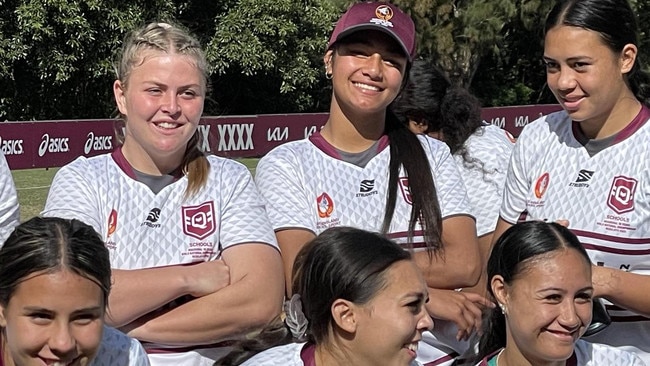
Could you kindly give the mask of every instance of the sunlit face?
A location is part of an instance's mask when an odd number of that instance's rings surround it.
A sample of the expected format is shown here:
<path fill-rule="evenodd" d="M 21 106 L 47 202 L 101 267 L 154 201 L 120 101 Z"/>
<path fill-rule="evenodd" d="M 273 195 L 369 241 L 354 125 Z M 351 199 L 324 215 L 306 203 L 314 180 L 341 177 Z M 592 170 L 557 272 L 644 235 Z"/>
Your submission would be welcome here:
<path fill-rule="evenodd" d="M 331 72 L 334 98 L 332 102 L 337 104 L 343 111 L 363 114 L 384 113 L 386 108 L 396 97 L 400 91 L 403 78 L 406 69 L 407 59 L 398 43 L 391 37 L 380 31 L 359 31 L 347 37 L 336 46 L 335 53 L 331 50 L 327 52 L 324 59 L 328 72 Z"/>
<path fill-rule="evenodd" d="M 0 307 L 0 324 L 4 331 L 2 342 L 8 354 L 4 354 L 6 365 L 28 366 L 57 365 L 87 365 L 94 357 L 100 344 L 103 329 L 105 305 L 102 290 L 95 282 L 66 270 L 49 273 L 37 273 L 18 285 L 8 304 Z"/>
<path fill-rule="evenodd" d="M 203 75 L 196 63 L 190 56 L 154 51 L 144 51 L 142 63 L 135 66 L 128 77 L 127 84 L 123 85 L 119 80 L 114 83 L 114 93 L 119 110 L 126 118 L 126 133 L 123 151 L 128 160 L 137 170 L 139 157 L 146 154 L 153 161 L 173 160 L 176 164 L 180 164 L 188 142 L 197 128 L 203 110 L 205 94 L 205 84 Z"/>
<path fill-rule="evenodd" d="M 525 269 L 514 278 L 511 284 L 503 287 L 503 291 L 496 290 L 495 294 L 499 302 L 505 305 L 507 332 L 506 348 L 523 357 L 534 364 L 541 364 L 545 362 L 566 360 L 571 356 L 575 343 L 585 331 L 592 318 L 592 300 L 591 266 L 577 250 L 565 248 L 540 256 L 525 264 Z M 495 281 L 493 277 L 492 285 L 495 289 Z"/>
<path fill-rule="evenodd" d="M 385 273 L 387 286 L 376 295 L 373 299 L 363 306 L 357 318 L 358 326 L 355 336 L 353 354 L 359 358 L 355 364 L 362 365 L 409 365 L 414 359 L 416 355 L 417 345 L 424 331 L 432 328 L 433 323 L 425 309 L 425 303 L 428 299 L 427 288 L 419 270 L 412 261 L 405 260 L 394 263 Z"/>
<path fill-rule="evenodd" d="M 573 26 L 556 26 L 547 32 L 544 45 L 544 60 L 547 66 L 547 82 L 550 89 L 558 101 L 574 121 L 597 126 L 603 125 L 618 102 L 630 93 L 625 81 L 625 74 L 630 71 L 634 61 L 623 57 L 626 53 L 615 53 L 604 42 L 600 34 L 596 32 Z"/>

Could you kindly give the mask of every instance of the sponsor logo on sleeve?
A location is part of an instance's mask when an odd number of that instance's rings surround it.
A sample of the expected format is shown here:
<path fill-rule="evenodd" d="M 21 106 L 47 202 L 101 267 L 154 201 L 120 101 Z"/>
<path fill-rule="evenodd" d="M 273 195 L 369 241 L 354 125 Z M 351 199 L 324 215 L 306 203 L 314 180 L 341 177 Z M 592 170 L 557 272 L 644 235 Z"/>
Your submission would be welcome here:
<path fill-rule="evenodd" d="M 209 201 L 196 206 L 182 206 L 182 212 L 183 230 L 186 235 L 193 237 L 201 241 L 216 231 L 214 207 L 213 201 Z"/>
<path fill-rule="evenodd" d="M 549 173 L 547 172 L 538 178 L 535 184 L 534 191 L 535 196 L 539 199 L 541 199 L 545 193 L 549 185 L 550 181 Z"/>
<path fill-rule="evenodd" d="M 112 209 L 108 217 L 107 222 L 107 230 L 105 244 L 108 249 L 116 249 L 116 244 L 112 239 L 111 241 L 111 236 L 115 233 L 117 226 L 117 221 L 118 217 L 116 209 Z"/>
<path fill-rule="evenodd" d="M 321 195 L 316 198 L 318 214 L 320 218 L 327 218 L 331 216 L 334 210 L 334 203 L 330 196 L 326 193 L 324 191 Z"/>

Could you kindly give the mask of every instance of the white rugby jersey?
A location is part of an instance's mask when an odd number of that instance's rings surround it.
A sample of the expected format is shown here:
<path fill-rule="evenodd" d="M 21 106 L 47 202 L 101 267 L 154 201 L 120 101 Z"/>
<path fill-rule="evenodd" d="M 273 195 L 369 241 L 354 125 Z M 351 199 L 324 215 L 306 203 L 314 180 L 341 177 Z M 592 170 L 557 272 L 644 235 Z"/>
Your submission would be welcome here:
<path fill-rule="evenodd" d="M 12 175 L 6 159 L 2 153 L 0 153 L 0 247 L 2 246 L 15 227 L 19 224 L 19 204 L 16 190 Z"/>
<path fill-rule="evenodd" d="M 458 166 L 466 187 L 473 215 L 476 219 L 477 234 L 479 237 L 494 231 L 499 215 L 499 211 L 503 194 L 503 190 L 510 157 L 514 144 L 514 138 L 506 131 L 494 125 L 487 125 L 480 128 L 466 140 L 465 147 L 470 158 L 479 160 L 483 165 L 478 164 L 467 166 L 462 156 L 453 155 Z"/>
<path fill-rule="evenodd" d="M 514 148 L 507 177 L 503 202 L 500 214 L 503 219 L 514 224 L 520 219 L 568 219 L 570 228 L 578 237 L 587 250 L 593 263 L 644 275 L 650 274 L 650 122 L 650 110 L 644 107 L 636 118 L 618 134 L 612 145 L 591 157 L 575 137 L 577 127 L 563 110 L 541 118 L 524 128 Z M 650 363 L 650 319 L 628 311 L 609 305 L 608 309 L 613 321 L 612 325 L 588 339 L 595 342 L 608 344 L 638 352 L 645 362 Z"/>
<path fill-rule="evenodd" d="M 383 220 L 388 187 L 390 151 L 386 135 L 379 142 L 377 154 L 363 168 L 337 158 L 339 153 L 318 132 L 306 139 L 286 143 L 275 148 L 260 160 L 256 169 L 256 182 L 265 201 L 269 217 L 275 230 L 294 228 L 306 229 L 318 234 L 328 228 L 338 226 L 351 226 L 379 233 Z M 429 161 L 443 218 L 455 215 L 470 215 L 469 203 L 462 179 L 446 145 L 431 138 L 419 136 Z M 396 206 L 388 236 L 400 243 L 406 242 L 412 204 L 407 177 L 402 167 L 399 180 Z M 416 225 L 413 241 L 413 248 L 423 247 L 424 243 L 421 229 Z"/>
<path fill-rule="evenodd" d="M 578 340 L 575 345 L 574 352 L 572 356 L 566 361 L 566 366 L 644 366 L 646 365 L 638 356 L 631 352 L 624 351 L 610 346 Z M 497 352 L 480 362 L 475 366 L 487 366 L 496 365 L 496 359 L 499 353 Z"/>
<path fill-rule="evenodd" d="M 378 152 L 363 168 L 339 159 L 337 152 L 318 132 L 307 139 L 286 143 L 274 149 L 261 159 L 256 169 L 256 182 L 266 201 L 267 212 L 275 230 L 294 228 L 306 229 L 318 234 L 328 228 L 338 226 L 351 226 L 375 232 L 381 231 L 387 196 L 390 154 L 388 136 L 382 137 L 378 145 Z M 443 219 L 455 215 L 472 215 L 462 178 L 446 144 L 429 137 L 418 135 L 428 157 Z M 400 243 L 407 243 L 408 227 L 412 207 L 407 177 L 401 168 L 396 206 L 388 236 Z M 430 333 L 420 345 L 418 360 L 423 363 L 437 360 L 450 363 L 459 354 Z M 425 247 L 421 227 L 416 225 L 412 244 L 414 249 Z"/>
<path fill-rule="evenodd" d="M 197 194 L 184 201 L 187 178 L 183 176 L 155 194 L 144 184 L 135 180 L 133 171 L 119 150 L 113 153 L 90 158 L 80 157 L 58 171 L 51 186 L 43 215 L 78 219 L 92 226 L 100 233 L 110 252 L 111 266 L 116 269 L 137 269 L 191 263 L 218 259 L 223 249 L 242 243 L 255 242 L 266 243 L 277 248 L 276 239 L 265 212 L 263 202 L 248 170 L 244 165 L 228 159 L 209 155 L 210 172 L 206 185 Z M 185 347 L 182 353 L 156 353 L 166 346 L 144 344 L 154 365 L 212 365 L 214 358 L 204 357 L 198 354 L 210 354 L 212 350 L 218 353 L 219 349 L 202 347 L 195 352 Z"/>
<path fill-rule="evenodd" d="M 102 339 L 96 356 L 88 366 L 113 366 L 117 365 L 124 366 L 146 366 L 150 365 L 147 355 L 142 346 L 138 341 L 113 328 L 105 326 Z"/>
<path fill-rule="evenodd" d="M 305 347 L 306 343 L 291 343 L 285 345 L 274 347 L 257 354 L 248 360 L 241 364 L 241 366 L 298 366 L 315 365 L 315 361 L 313 359 L 313 353 L 301 357 L 301 353 Z M 409 366 L 421 366 L 421 363 L 414 361 Z M 308 359 L 303 361 L 303 357 Z"/>

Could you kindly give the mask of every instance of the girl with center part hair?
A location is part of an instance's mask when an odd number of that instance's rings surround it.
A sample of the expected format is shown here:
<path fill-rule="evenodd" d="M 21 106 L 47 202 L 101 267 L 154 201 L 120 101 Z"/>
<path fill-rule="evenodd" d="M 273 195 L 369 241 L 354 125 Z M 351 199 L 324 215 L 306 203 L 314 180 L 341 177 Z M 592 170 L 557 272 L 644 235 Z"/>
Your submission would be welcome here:
<path fill-rule="evenodd" d="M 488 261 L 488 290 L 500 305 L 489 314 L 479 345 L 478 366 L 526 366 L 530 365 L 563 366 L 637 366 L 646 365 L 634 353 L 601 344 L 591 343 L 580 339 L 592 320 L 592 298 L 595 292 L 591 282 L 591 263 L 587 253 L 574 234 L 565 227 L 558 224 L 539 221 L 531 221 L 513 225 L 497 241 Z"/>
<path fill-rule="evenodd" d="M 100 238 L 93 228 L 77 220 L 35 217 L 19 225 L 10 235 L 0 250 L 0 365 L 9 366 L 55 365 L 92 366 L 149 366 L 147 355 L 139 342 L 112 328 L 103 326 L 111 282 L 111 273 L 108 251 Z"/>
<path fill-rule="evenodd" d="M 650 363 L 650 201 L 650 143 L 650 77 L 644 71 L 639 55 L 638 31 L 635 14 L 627 0 L 568 0 L 559 2 L 548 15 L 546 20 L 543 57 L 546 65 L 547 84 L 564 110 L 538 119 L 524 128 L 514 148 L 505 184 L 504 195 L 495 237 L 520 220 L 543 219 L 551 221 L 565 219 L 587 250 L 593 264 L 592 273 L 595 298 L 603 298 L 613 323 L 597 334 L 587 337 L 589 341 L 608 344 L 638 353 L 646 363 Z"/>
<path fill-rule="evenodd" d="M 394 5 L 384 2 L 359 2 L 351 6 L 336 23 L 323 58 L 325 75 L 333 83 L 329 117 L 323 128 L 306 139 L 287 143 L 275 148 L 260 160 L 256 170 L 256 182 L 266 202 L 266 206 L 282 252 L 287 284 L 291 283 L 294 260 L 300 249 L 310 240 L 328 228 L 339 226 L 350 226 L 383 233 L 414 252 L 414 259 L 423 273 L 432 299 L 427 308 L 431 316 L 445 318 L 447 313 L 463 313 L 464 304 L 450 300 L 454 289 L 475 286 L 482 269 L 476 235 L 476 229 L 462 179 L 447 146 L 438 141 L 411 133 L 388 108 L 404 86 L 415 51 L 415 27 L 411 18 Z M 475 316 L 469 315 L 464 330 L 481 327 Z M 420 347 L 419 355 L 427 362 L 436 360 L 426 355 L 425 347 Z M 458 338 L 467 338 L 468 332 L 460 332 Z"/>
<path fill-rule="evenodd" d="M 326 230 L 303 247 L 297 256 L 294 271 L 293 298 L 285 305 L 287 327 L 282 324 L 281 328 L 285 335 L 283 343 L 293 339 L 297 342 L 271 348 L 241 364 L 247 366 L 266 366 L 276 365 L 291 366 L 370 365 L 411 366 L 420 365 L 415 359 L 418 342 L 424 331 L 431 328 L 433 324 L 425 308 L 428 297 L 426 284 L 410 253 L 381 235 L 349 227 L 337 227 Z M 238 365 L 250 355 L 238 351 L 219 365 Z"/>
<path fill-rule="evenodd" d="M 210 365 L 228 351 L 226 342 L 236 339 L 269 322 L 280 312 L 284 287 L 281 257 L 260 196 L 246 166 L 228 159 L 203 155 L 198 146 L 201 139 L 197 127 L 202 113 L 207 87 L 207 68 L 204 53 L 197 41 L 180 28 L 164 23 L 152 23 L 132 32 L 126 41 L 117 67 L 118 78 L 112 86 L 117 106 L 125 121 L 124 143 L 112 153 L 90 158 L 81 157 L 61 169 L 55 177 L 42 215 L 77 218 L 92 225 L 103 237 L 110 252 L 114 283 L 109 302 L 108 322 L 143 342 L 153 365 Z"/>

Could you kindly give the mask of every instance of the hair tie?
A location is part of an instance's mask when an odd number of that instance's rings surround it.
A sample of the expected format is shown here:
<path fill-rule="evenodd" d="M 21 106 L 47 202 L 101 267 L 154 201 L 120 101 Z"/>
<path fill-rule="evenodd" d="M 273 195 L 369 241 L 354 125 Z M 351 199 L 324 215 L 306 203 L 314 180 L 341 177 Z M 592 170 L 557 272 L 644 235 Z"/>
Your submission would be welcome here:
<path fill-rule="evenodd" d="M 286 317 L 285 322 L 292 334 L 293 338 L 300 342 L 306 341 L 307 337 L 306 337 L 308 321 L 303 312 L 301 298 L 299 294 L 294 294 L 289 301 L 284 301 L 283 307 Z"/>

